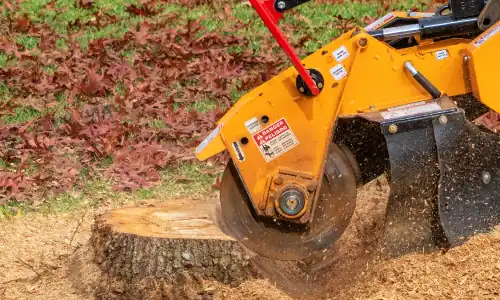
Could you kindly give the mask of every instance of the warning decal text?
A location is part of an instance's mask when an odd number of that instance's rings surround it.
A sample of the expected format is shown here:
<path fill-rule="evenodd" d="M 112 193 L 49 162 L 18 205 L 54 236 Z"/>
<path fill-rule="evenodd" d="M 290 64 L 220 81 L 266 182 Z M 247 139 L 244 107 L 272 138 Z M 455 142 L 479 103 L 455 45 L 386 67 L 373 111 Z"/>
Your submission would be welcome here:
<path fill-rule="evenodd" d="M 253 135 L 253 138 L 264 158 L 267 163 L 287 152 L 299 144 L 299 142 L 284 118 L 283 118 L 278 121 L 264 129 Z"/>
<path fill-rule="evenodd" d="M 474 40 L 473 45 L 477 48 L 479 47 L 489 39 L 494 36 L 500 32 L 500 24 L 494 25 L 496 26 L 491 27 Z"/>

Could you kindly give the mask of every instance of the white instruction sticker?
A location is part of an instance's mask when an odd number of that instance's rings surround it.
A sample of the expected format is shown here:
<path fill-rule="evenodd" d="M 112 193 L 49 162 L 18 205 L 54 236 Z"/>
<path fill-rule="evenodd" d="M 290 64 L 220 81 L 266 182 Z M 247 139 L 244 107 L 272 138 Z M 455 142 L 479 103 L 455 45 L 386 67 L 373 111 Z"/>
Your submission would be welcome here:
<path fill-rule="evenodd" d="M 278 121 L 262 130 L 254 135 L 253 134 L 253 138 L 263 156 L 266 162 L 269 162 L 287 152 L 299 144 L 297 139 L 293 132 L 284 118 L 283 118 Z"/>
<path fill-rule="evenodd" d="M 477 48 L 479 47 L 489 39 L 495 35 L 500 32 L 500 24 L 498 24 L 490 28 L 486 31 L 480 36 L 474 40 L 473 45 Z"/>
<path fill-rule="evenodd" d="M 345 77 L 347 75 L 347 71 L 346 70 L 342 64 L 339 64 L 329 70 L 334 79 L 338 81 Z"/>
<path fill-rule="evenodd" d="M 335 58 L 337 62 L 340 62 L 344 60 L 349 57 L 350 54 L 345 46 L 341 46 L 341 47 L 334 51 L 333 52 L 332 54 L 334 58 Z"/>
<path fill-rule="evenodd" d="M 391 119 L 405 117 L 415 115 L 422 113 L 437 111 L 441 110 L 440 104 L 433 102 L 431 103 L 419 102 L 418 103 L 414 103 L 396 107 L 391 108 L 386 111 L 381 112 L 382 117 L 386 120 Z"/>
<path fill-rule="evenodd" d="M 236 156 L 238 160 L 238 161 L 243 162 L 245 159 L 246 158 L 241 147 L 237 141 L 234 141 L 232 144 L 232 146 L 235 152 Z"/>
<path fill-rule="evenodd" d="M 196 149 L 196 153 L 199 153 L 204 150 L 204 148 L 219 134 L 221 127 L 222 129 L 222 124 L 220 124 L 200 143 Z"/>
<path fill-rule="evenodd" d="M 252 134 L 260 130 L 261 129 L 261 125 L 257 117 L 255 117 L 245 122 L 244 124 L 248 131 Z"/>
<path fill-rule="evenodd" d="M 435 16 L 435 13 L 416 12 L 410 12 L 409 15 L 411 17 L 421 17 L 425 18 L 427 17 L 431 17 Z"/>
<path fill-rule="evenodd" d="M 449 54 L 447 50 L 444 49 L 442 50 L 437 51 L 434 53 L 437 60 L 441 60 L 445 59 L 449 57 Z"/>
<path fill-rule="evenodd" d="M 375 30 L 382 26 L 396 17 L 394 13 L 390 13 L 375 21 L 364 28 L 367 31 Z"/>

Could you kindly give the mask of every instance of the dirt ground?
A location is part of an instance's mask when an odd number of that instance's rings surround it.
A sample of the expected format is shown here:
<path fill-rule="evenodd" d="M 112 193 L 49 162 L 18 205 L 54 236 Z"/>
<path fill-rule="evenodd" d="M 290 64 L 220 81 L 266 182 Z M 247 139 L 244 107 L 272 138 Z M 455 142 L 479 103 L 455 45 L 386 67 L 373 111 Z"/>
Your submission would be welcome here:
<path fill-rule="evenodd" d="M 384 182 L 374 182 L 360 191 L 358 205 L 352 222 L 335 248 L 307 264 L 299 265 L 291 263 L 273 262 L 265 259 L 257 260 L 262 273 L 269 278 L 249 281 L 235 288 L 212 282 L 207 287 L 212 290 L 213 299 L 239 300 L 244 299 L 256 300 L 327 299 L 331 300 L 346 299 L 500 299 L 500 229 L 488 234 L 475 237 L 463 246 L 451 250 L 446 253 L 413 254 L 390 260 L 378 258 L 375 245 L 382 234 L 388 188 Z M 89 300 L 93 298 L 79 294 L 71 280 L 70 261 L 76 251 L 81 251 L 88 240 L 94 216 L 108 208 L 102 208 L 98 211 L 76 212 L 64 215 L 52 216 L 31 215 L 0 223 L 0 300 L 25 299 L 42 300 Z"/>

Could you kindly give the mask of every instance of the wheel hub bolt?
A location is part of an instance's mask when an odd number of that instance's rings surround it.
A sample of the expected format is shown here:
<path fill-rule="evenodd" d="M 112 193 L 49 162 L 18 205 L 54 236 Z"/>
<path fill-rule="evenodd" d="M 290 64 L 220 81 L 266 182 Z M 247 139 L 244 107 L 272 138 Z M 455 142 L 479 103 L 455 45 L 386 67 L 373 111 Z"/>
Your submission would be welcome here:
<path fill-rule="evenodd" d="M 388 128 L 389 132 L 395 134 L 393 133 L 397 133 L 398 129 L 397 125 L 393 124 L 391 124 Z"/>
<path fill-rule="evenodd" d="M 449 123 L 448 122 L 448 118 L 445 116 L 443 115 L 439 117 L 439 123 L 444 125 L 445 124 Z"/>
<path fill-rule="evenodd" d="M 291 188 L 284 191 L 280 196 L 279 200 L 279 204 L 281 211 L 285 214 L 289 216 L 296 216 L 301 213 L 304 207 L 305 203 L 305 198 L 303 192 L 302 192 L 295 188 Z"/>

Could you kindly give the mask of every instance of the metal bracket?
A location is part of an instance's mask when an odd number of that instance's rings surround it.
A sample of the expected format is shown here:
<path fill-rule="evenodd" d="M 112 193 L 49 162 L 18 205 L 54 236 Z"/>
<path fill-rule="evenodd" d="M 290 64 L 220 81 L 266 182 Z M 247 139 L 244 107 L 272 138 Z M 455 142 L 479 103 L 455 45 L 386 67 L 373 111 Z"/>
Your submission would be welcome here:
<path fill-rule="evenodd" d="M 277 11 L 281 13 L 296 7 L 302 4 L 311 1 L 309 0 L 276 0 L 274 6 Z"/>
<path fill-rule="evenodd" d="M 451 248 L 462 244 L 472 235 L 488 231 L 500 222 L 500 145 L 500 137 L 490 133 L 483 132 L 467 120 L 462 109 L 447 109 L 415 117 L 393 120 L 381 124 L 382 131 L 386 139 L 391 166 L 391 190 L 386 215 L 386 228 L 385 245 L 390 255 L 396 256 L 415 251 L 430 251 L 440 248 Z"/>
<path fill-rule="evenodd" d="M 481 30 L 484 31 L 495 24 L 499 21 L 500 21 L 500 0 L 489 0 L 483 10 L 479 16 L 478 21 L 478 25 Z"/>

